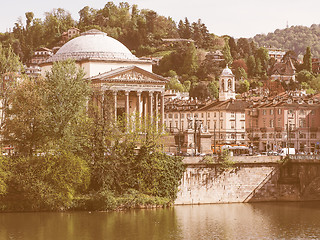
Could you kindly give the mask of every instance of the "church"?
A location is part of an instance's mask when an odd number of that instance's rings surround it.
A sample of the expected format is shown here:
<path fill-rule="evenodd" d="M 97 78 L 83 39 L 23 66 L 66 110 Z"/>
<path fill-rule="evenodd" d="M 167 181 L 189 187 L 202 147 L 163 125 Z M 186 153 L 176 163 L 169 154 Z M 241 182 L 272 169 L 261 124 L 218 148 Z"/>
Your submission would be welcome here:
<path fill-rule="evenodd" d="M 51 68 L 54 62 L 70 59 L 74 59 L 78 67 L 83 69 L 85 73 L 85 77 L 91 81 L 94 92 L 92 101 L 99 105 L 107 100 L 112 109 L 114 119 L 125 114 L 128 117 L 133 114 L 143 117 L 152 117 L 160 116 L 159 126 L 163 124 L 164 108 L 164 99 L 165 85 L 168 80 L 161 76 L 152 73 L 152 64 L 151 60 L 142 60 L 133 55 L 127 47 L 115 39 L 110 37 L 105 33 L 95 29 L 92 29 L 71 40 L 65 44 L 52 56 L 45 62 L 41 64 L 41 74 L 44 76 Z"/>

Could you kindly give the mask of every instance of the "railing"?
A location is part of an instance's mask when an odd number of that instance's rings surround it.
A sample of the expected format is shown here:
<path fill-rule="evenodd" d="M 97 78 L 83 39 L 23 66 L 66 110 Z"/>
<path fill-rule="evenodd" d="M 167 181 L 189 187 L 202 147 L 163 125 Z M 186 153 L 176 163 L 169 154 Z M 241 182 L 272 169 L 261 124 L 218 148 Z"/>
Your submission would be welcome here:
<path fill-rule="evenodd" d="M 302 154 L 299 154 L 295 155 L 289 155 L 290 157 L 290 159 L 295 160 L 320 160 L 320 156 L 319 154 L 309 155 Z"/>

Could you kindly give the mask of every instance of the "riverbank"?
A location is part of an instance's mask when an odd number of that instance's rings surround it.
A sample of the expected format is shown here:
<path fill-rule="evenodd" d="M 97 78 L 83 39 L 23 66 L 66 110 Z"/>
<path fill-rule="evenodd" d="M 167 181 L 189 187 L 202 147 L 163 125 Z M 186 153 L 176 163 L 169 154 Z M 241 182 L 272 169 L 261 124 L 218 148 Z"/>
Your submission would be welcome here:
<path fill-rule="evenodd" d="M 320 160 L 300 157 L 295 157 L 289 161 L 284 162 L 279 156 L 270 156 L 248 157 L 231 157 L 232 164 L 228 168 L 224 168 L 221 163 L 213 161 L 204 161 L 199 158 L 190 158 L 184 159 L 186 170 L 183 177 L 175 203 L 176 205 L 191 204 L 233 203 L 246 202 L 290 201 L 299 201 L 320 200 Z"/>

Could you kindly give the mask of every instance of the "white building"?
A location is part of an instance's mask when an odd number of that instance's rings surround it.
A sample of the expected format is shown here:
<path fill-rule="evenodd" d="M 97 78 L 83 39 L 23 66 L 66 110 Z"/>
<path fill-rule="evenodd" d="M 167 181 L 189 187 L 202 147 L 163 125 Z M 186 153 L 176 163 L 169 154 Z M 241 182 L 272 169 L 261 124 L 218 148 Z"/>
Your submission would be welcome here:
<path fill-rule="evenodd" d="M 87 78 L 90 79 L 94 90 L 93 102 L 99 106 L 104 104 L 108 104 L 108 108 L 115 118 L 123 114 L 130 115 L 136 113 L 141 117 L 158 115 L 163 116 L 164 108 L 164 99 L 165 85 L 168 80 L 152 72 L 152 62 L 149 60 L 141 60 L 132 54 L 129 49 L 117 40 L 107 36 L 107 34 L 95 29 L 92 29 L 71 40 L 65 44 L 51 57 L 46 62 L 41 64 L 41 73 L 43 75 L 52 68 L 53 62 L 74 59 L 78 67 L 83 69 Z M 163 124 L 163 117 L 159 123 Z"/>

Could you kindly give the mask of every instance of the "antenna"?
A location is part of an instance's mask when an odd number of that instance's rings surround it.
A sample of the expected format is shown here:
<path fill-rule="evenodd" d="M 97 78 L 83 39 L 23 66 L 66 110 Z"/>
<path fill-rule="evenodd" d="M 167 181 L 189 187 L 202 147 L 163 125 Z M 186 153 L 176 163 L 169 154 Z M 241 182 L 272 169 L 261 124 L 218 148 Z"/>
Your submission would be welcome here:
<path fill-rule="evenodd" d="M 288 21 L 287 19 L 286 29 L 287 28 L 289 28 Z"/>

